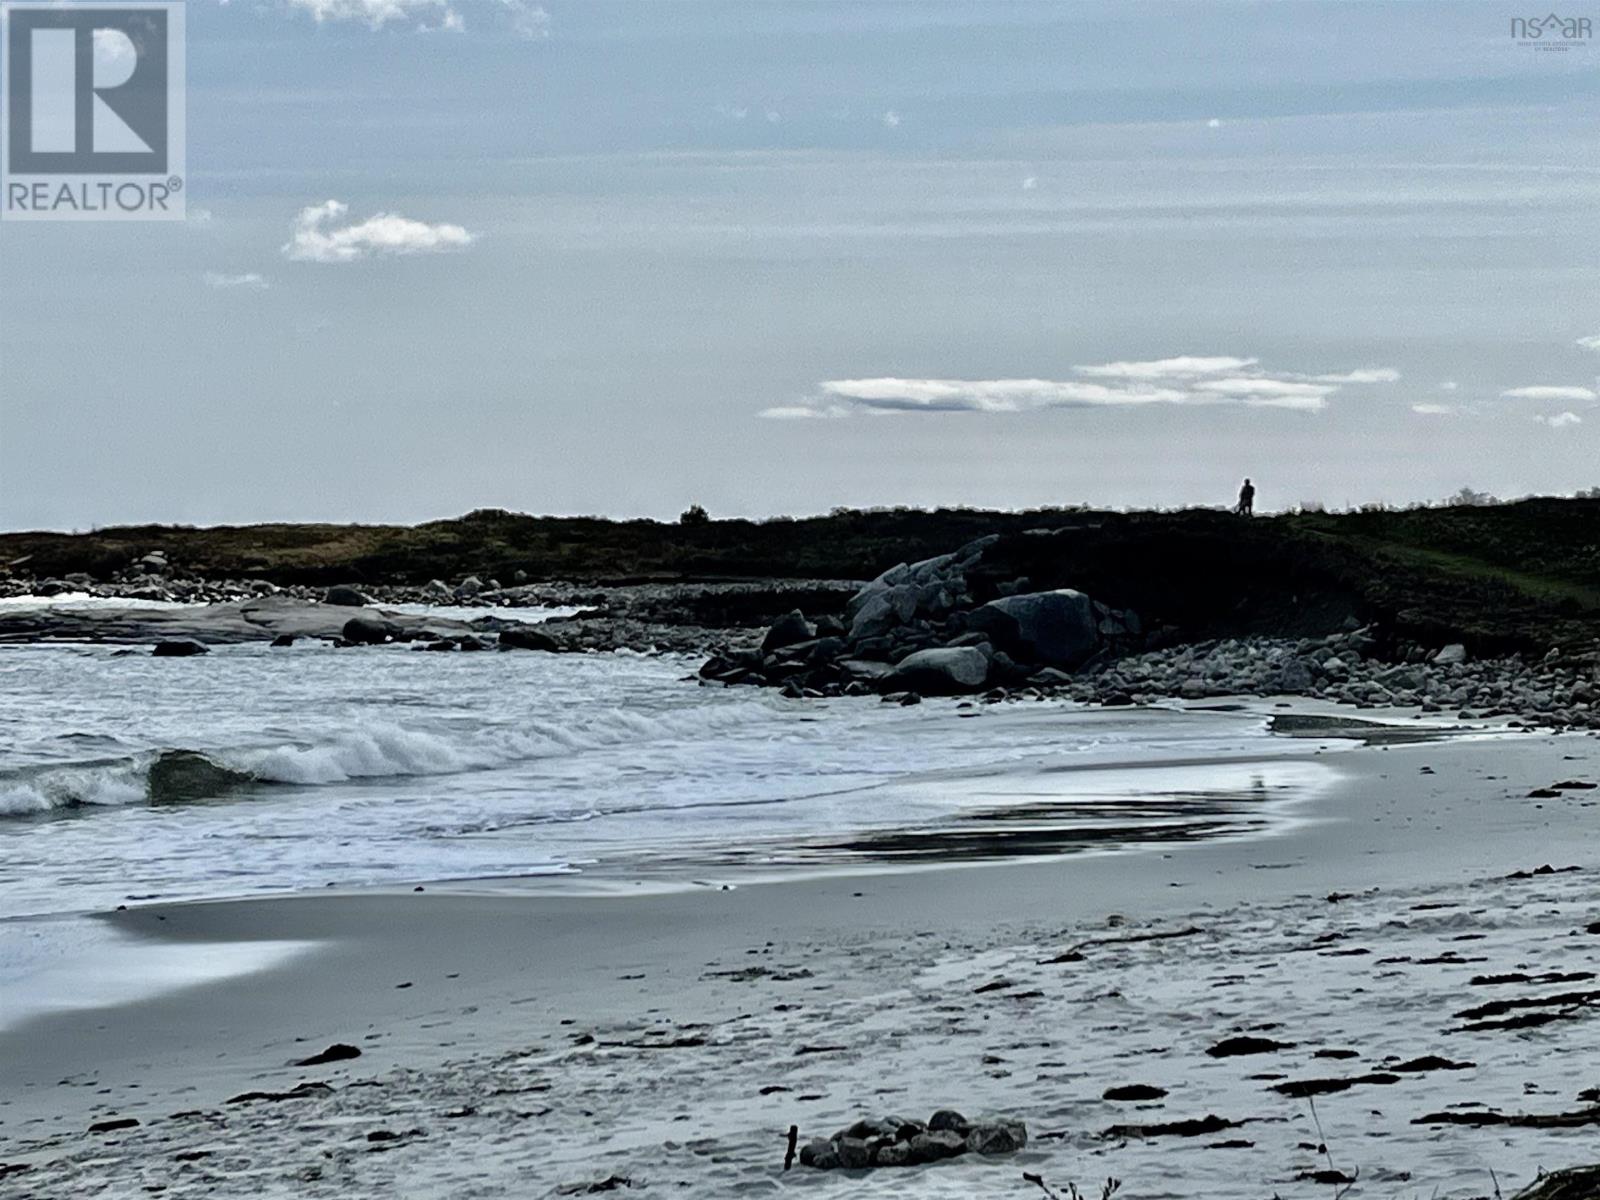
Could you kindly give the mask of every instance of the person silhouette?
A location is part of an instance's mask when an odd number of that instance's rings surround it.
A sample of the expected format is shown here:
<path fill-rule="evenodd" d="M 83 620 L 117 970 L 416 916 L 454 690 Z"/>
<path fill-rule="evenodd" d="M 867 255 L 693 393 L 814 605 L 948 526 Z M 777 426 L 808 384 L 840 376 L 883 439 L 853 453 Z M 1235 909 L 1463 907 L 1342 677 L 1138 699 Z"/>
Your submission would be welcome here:
<path fill-rule="evenodd" d="M 1240 490 L 1236 512 L 1241 515 L 1248 516 L 1253 516 L 1253 502 L 1256 489 L 1249 478 L 1246 478 Z"/>

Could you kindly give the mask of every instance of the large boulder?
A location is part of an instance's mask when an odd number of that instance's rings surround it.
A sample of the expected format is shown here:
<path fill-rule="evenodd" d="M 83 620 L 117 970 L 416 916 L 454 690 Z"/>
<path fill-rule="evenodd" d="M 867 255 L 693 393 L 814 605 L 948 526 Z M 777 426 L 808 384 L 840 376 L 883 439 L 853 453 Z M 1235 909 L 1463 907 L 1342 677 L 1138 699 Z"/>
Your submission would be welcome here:
<path fill-rule="evenodd" d="M 558 652 L 561 648 L 559 643 L 548 634 L 534 628 L 523 626 L 514 626 L 500 630 L 498 637 L 499 649 L 506 650 L 518 649 L 551 652 Z"/>
<path fill-rule="evenodd" d="M 762 654 L 770 654 L 777 650 L 793 645 L 814 640 L 817 636 L 817 632 L 806 620 L 801 609 L 794 609 L 782 616 L 770 627 L 761 644 Z"/>
<path fill-rule="evenodd" d="M 326 590 L 323 597 L 323 603 L 330 605 L 353 607 L 366 607 L 371 603 L 371 599 L 353 586 L 345 585 L 337 585 Z"/>
<path fill-rule="evenodd" d="M 203 655 L 209 653 L 209 647 L 193 639 L 169 639 L 156 642 L 151 655 L 158 657 L 181 657 Z"/>
<path fill-rule="evenodd" d="M 888 677 L 890 685 L 925 694 L 951 694 L 980 690 L 988 678 L 990 658 L 977 646 L 926 648 L 908 655 L 898 663 Z"/>
<path fill-rule="evenodd" d="M 909 584 L 882 586 L 871 584 L 864 591 L 869 593 L 864 601 L 850 617 L 849 638 L 853 642 L 884 636 L 915 616 L 918 597 L 918 588 Z"/>
<path fill-rule="evenodd" d="M 1088 596 L 1071 588 L 1001 597 L 979 607 L 969 615 L 968 628 L 987 633 L 995 646 L 1018 661 L 1069 669 L 1080 665 L 1098 649 L 1100 638 L 1094 605 Z"/>
<path fill-rule="evenodd" d="M 341 632 L 345 641 L 355 644 L 370 645 L 381 644 L 395 639 L 401 632 L 400 626 L 376 614 L 363 613 L 349 619 L 344 625 Z"/>

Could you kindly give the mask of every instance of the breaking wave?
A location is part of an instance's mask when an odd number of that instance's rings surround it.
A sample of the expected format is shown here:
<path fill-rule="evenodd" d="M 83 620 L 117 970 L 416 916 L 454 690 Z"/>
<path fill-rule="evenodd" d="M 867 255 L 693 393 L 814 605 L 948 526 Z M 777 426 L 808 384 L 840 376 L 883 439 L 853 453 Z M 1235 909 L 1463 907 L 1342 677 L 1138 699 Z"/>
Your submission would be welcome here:
<path fill-rule="evenodd" d="M 175 748 L 110 759 L 0 773 L 0 817 L 21 817 L 66 810 L 141 804 L 182 804 L 244 797 L 278 785 L 313 786 L 389 778 L 450 775 L 624 745 L 709 739 L 724 731 L 774 717 L 771 706 L 753 701 L 651 714 L 623 709 L 602 710 L 570 725 L 535 719 L 516 726 L 479 727 L 467 734 L 428 731 L 393 725 L 346 731 L 322 741 L 220 751 Z"/>

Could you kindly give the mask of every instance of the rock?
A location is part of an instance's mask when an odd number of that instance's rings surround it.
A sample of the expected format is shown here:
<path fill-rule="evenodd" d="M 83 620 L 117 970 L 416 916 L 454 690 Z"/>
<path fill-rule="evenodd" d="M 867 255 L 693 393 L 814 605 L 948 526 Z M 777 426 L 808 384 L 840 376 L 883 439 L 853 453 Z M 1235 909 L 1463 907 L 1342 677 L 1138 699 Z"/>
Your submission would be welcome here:
<path fill-rule="evenodd" d="M 361 1056 L 360 1048 L 342 1043 L 334 1043 L 325 1050 L 302 1060 L 295 1061 L 294 1066 L 305 1067 L 355 1059 Z"/>
<path fill-rule="evenodd" d="M 392 622 L 380 616 L 372 614 L 363 614 L 351 618 L 343 625 L 341 633 L 344 640 L 352 644 L 363 645 L 371 645 L 382 644 L 394 639 L 400 633 L 400 627 Z"/>
<path fill-rule="evenodd" d="M 561 648 L 559 643 L 550 635 L 531 627 L 519 626 L 502 629 L 498 636 L 499 649 L 506 650 L 514 649 L 551 652 L 559 652 Z"/>
<path fill-rule="evenodd" d="M 1284 1043 L 1266 1038 L 1251 1036 L 1233 1036 L 1225 1039 L 1208 1048 L 1205 1053 L 1211 1057 L 1218 1058 L 1270 1053 L 1293 1048 L 1293 1043 Z"/>
<path fill-rule="evenodd" d="M 451 595 L 451 589 L 445 582 L 439 579 L 432 579 L 424 586 L 424 591 L 435 597 L 446 598 Z"/>
<path fill-rule="evenodd" d="M 296 640 L 295 636 L 290 634 L 281 634 L 274 637 L 270 643 L 270 646 L 275 648 L 292 647 Z"/>
<path fill-rule="evenodd" d="M 768 654 L 786 647 L 814 640 L 818 635 L 818 631 L 807 622 L 801 610 L 794 609 L 779 618 L 768 630 L 761 644 L 762 654 Z"/>
<path fill-rule="evenodd" d="M 472 598 L 482 591 L 484 586 L 480 578 L 474 575 L 469 575 L 459 584 L 454 591 L 455 596 L 463 598 Z"/>
<path fill-rule="evenodd" d="M 872 1155 L 867 1142 L 858 1138 L 844 1137 L 838 1139 L 835 1143 L 841 1166 L 847 1169 L 859 1169 L 871 1165 Z"/>
<path fill-rule="evenodd" d="M 141 1124 L 136 1118 L 115 1118 L 92 1123 L 88 1129 L 88 1133 L 98 1133 L 113 1132 L 137 1127 Z"/>
<path fill-rule="evenodd" d="M 171 639 L 157 642 L 152 651 L 152 657 L 181 657 L 203 655 L 209 653 L 209 647 L 193 639 Z"/>
<path fill-rule="evenodd" d="M 1098 627 L 1090 597 L 1071 588 L 1001 597 L 977 608 L 969 616 L 969 627 L 988 633 L 995 646 L 1019 661 L 1070 669 L 1079 665 L 1092 654 L 1099 644 Z"/>
<path fill-rule="evenodd" d="M 1444 646 L 1433 656 L 1433 662 L 1443 665 L 1462 664 L 1467 661 L 1467 654 L 1466 647 L 1461 643 L 1452 643 Z"/>
<path fill-rule="evenodd" d="M 840 1155 L 833 1142 L 824 1138 L 816 1138 L 800 1149 L 799 1160 L 802 1166 L 825 1170 L 837 1168 L 840 1164 Z"/>
<path fill-rule="evenodd" d="M 975 646 L 924 649 L 908 655 L 895 666 L 889 677 L 892 684 L 925 694 L 953 694 L 981 689 L 989 675 L 989 658 Z"/>
<path fill-rule="evenodd" d="M 916 589 L 907 584 L 895 587 L 883 587 L 875 591 L 858 608 L 851 619 L 848 637 L 853 642 L 884 636 L 910 619 L 915 613 Z"/>
<path fill-rule="evenodd" d="M 1027 1143 L 1026 1129 L 1021 1121 L 997 1121 L 981 1123 L 969 1130 L 965 1140 L 965 1147 L 967 1151 L 981 1155 L 994 1155 L 1014 1152 L 1023 1149 Z"/>
<path fill-rule="evenodd" d="M 1314 678 L 1307 664 L 1299 659 L 1289 659 L 1279 670 L 1276 681 L 1276 690 L 1281 693 L 1290 694 L 1299 694 L 1308 690 L 1314 685 Z"/>
<path fill-rule="evenodd" d="M 369 606 L 372 602 L 370 598 L 352 586 L 344 585 L 331 587 L 325 591 L 322 600 L 325 604 L 358 608 Z"/>
<path fill-rule="evenodd" d="M 933 1113 L 928 1123 L 928 1130 L 937 1132 L 952 1131 L 964 1135 L 971 1127 L 970 1122 L 959 1112 L 955 1110 L 943 1109 Z"/>
<path fill-rule="evenodd" d="M 1103 1092 L 1102 1099 L 1118 1102 L 1139 1102 L 1159 1100 L 1168 1094 L 1165 1089 L 1151 1085 L 1139 1084 L 1110 1087 Z"/>
<path fill-rule="evenodd" d="M 884 1167 L 909 1165 L 911 1158 L 911 1149 L 908 1141 L 886 1143 L 877 1147 L 872 1153 L 872 1165 Z"/>
<path fill-rule="evenodd" d="M 960 1155 L 967 1151 L 965 1134 L 952 1130 L 931 1130 L 917 1135 L 909 1141 L 909 1156 L 911 1161 L 918 1164 L 935 1162 Z"/>

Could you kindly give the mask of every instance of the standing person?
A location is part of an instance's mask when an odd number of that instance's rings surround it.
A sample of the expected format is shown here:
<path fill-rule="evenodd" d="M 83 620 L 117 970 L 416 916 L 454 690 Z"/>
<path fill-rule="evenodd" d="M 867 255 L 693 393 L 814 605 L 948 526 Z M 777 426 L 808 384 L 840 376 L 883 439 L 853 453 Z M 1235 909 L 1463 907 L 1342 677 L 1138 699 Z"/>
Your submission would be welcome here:
<path fill-rule="evenodd" d="M 1249 478 L 1246 478 L 1240 490 L 1236 512 L 1241 515 L 1248 516 L 1253 516 L 1253 502 L 1256 489 Z"/>

